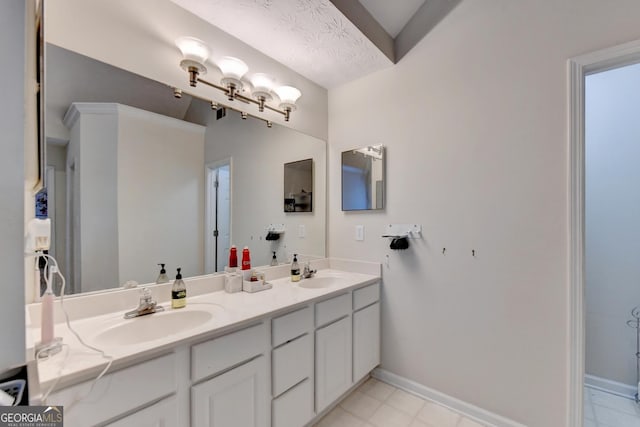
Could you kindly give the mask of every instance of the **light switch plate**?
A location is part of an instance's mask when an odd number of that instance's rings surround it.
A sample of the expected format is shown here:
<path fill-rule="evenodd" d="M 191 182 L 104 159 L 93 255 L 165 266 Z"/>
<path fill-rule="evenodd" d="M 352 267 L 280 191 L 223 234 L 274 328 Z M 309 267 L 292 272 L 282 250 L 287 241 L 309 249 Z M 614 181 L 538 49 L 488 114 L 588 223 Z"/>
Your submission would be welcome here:
<path fill-rule="evenodd" d="M 356 225 L 355 228 L 355 240 L 358 241 L 364 241 L 364 226 L 362 225 Z"/>
<path fill-rule="evenodd" d="M 301 238 L 305 238 L 306 236 L 306 229 L 305 225 L 299 225 L 298 228 L 298 237 Z"/>

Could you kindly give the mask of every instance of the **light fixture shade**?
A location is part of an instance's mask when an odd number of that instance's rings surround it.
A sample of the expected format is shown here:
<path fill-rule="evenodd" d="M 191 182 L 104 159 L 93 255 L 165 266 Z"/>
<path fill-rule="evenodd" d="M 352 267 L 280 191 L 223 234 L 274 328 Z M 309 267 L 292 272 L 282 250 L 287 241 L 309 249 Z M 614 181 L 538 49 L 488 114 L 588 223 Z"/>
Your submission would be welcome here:
<path fill-rule="evenodd" d="M 251 78 L 251 82 L 253 86 L 255 92 L 264 92 L 268 93 L 272 91 L 273 85 L 273 81 L 270 76 L 264 73 L 255 73 Z"/>
<path fill-rule="evenodd" d="M 292 108 L 295 107 L 296 102 L 302 94 L 301 91 L 294 87 L 290 86 L 282 86 L 275 89 L 276 94 L 277 94 L 281 101 L 281 105 Z"/>
<path fill-rule="evenodd" d="M 271 92 L 273 88 L 273 81 L 269 75 L 262 73 L 255 73 L 251 78 L 251 82 L 253 86 L 252 95 L 253 93 L 254 98 L 259 99 L 267 100 L 268 101 L 272 99 Z"/>
<path fill-rule="evenodd" d="M 219 61 L 218 65 L 222 73 L 224 78 L 229 78 L 237 80 L 241 80 L 241 79 L 248 70 L 248 65 L 241 60 L 235 57 L 225 56 Z"/>
<path fill-rule="evenodd" d="M 184 60 L 193 61 L 203 66 L 211 52 L 207 45 L 201 40 L 194 37 L 185 36 L 177 39 L 175 43 L 181 51 L 183 56 Z"/>

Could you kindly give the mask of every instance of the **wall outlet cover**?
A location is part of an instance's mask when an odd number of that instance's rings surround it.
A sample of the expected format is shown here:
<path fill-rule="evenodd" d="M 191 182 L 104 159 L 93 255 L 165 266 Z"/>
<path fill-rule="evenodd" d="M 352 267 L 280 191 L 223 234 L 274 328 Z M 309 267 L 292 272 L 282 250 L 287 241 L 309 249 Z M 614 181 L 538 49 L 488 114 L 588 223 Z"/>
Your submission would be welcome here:
<path fill-rule="evenodd" d="M 355 228 L 355 240 L 358 241 L 364 241 L 364 226 L 362 225 L 356 225 Z"/>
<path fill-rule="evenodd" d="M 306 229 L 305 225 L 299 225 L 298 228 L 298 237 L 301 238 L 305 238 L 306 236 Z"/>

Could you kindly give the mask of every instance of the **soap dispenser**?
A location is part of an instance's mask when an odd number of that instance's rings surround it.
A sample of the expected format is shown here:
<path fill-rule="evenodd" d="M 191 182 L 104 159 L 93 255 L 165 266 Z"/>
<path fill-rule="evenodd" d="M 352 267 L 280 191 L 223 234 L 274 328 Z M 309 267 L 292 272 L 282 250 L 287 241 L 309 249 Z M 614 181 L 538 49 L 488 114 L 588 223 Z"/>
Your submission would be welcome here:
<path fill-rule="evenodd" d="M 169 281 L 169 279 L 166 273 L 165 266 L 164 262 L 157 265 L 161 266 L 160 272 L 156 280 L 156 284 L 161 284 L 170 282 Z"/>
<path fill-rule="evenodd" d="M 297 254 L 294 254 L 293 263 L 292 261 L 291 268 L 291 280 L 292 282 L 296 282 L 300 281 L 301 277 L 300 271 L 300 267 L 297 260 Z"/>
<path fill-rule="evenodd" d="M 271 261 L 270 266 L 277 266 L 278 264 L 277 258 L 276 255 L 276 251 L 273 251 L 273 255 Z"/>
<path fill-rule="evenodd" d="M 182 278 L 181 272 L 181 268 L 177 268 L 177 275 L 172 287 L 171 304 L 172 309 L 182 308 L 186 306 L 186 286 Z"/>

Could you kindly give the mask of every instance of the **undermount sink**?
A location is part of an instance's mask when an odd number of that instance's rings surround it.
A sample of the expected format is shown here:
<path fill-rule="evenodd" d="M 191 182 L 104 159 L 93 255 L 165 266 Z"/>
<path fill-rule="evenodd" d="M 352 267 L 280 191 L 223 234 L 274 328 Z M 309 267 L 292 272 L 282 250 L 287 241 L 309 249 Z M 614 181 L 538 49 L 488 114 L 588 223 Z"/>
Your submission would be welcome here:
<path fill-rule="evenodd" d="M 107 346 L 120 346 L 137 344 L 162 338 L 189 330 L 197 327 L 209 321 L 213 316 L 210 312 L 197 310 L 193 311 L 171 311 L 160 312 L 123 321 L 99 333 L 94 339 L 95 344 Z"/>
<path fill-rule="evenodd" d="M 339 283 L 341 279 L 340 277 L 332 276 L 326 276 L 324 277 L 315 277 L 301 280 L 298 285 L 299 287 L 304 288 L 310 289 L 327 288 L 331 287 Z"/>

